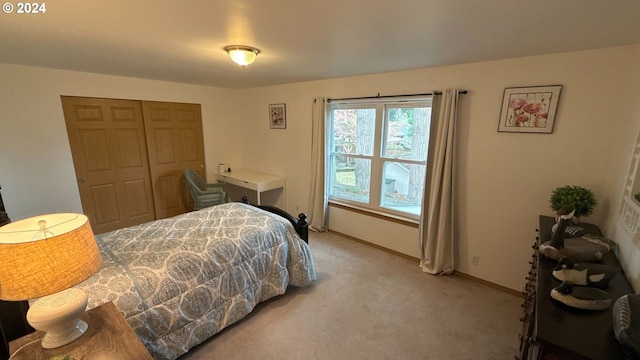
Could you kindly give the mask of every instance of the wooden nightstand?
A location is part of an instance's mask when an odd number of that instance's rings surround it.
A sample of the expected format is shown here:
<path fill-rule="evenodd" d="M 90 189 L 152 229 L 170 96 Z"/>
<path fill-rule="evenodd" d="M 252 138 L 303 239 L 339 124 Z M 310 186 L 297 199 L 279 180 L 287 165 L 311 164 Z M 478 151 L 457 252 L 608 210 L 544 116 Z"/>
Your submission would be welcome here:
<path fill-rule="evenodd" d="M 15 354 L 14 360 L 35 360 L 39 359 L 48 360 L 55 356 L 63 357 L 68 355 L 78 360 L 84 357 L 84 360 L 93 359 L 115 360 L 136 359 L 154 359 L 146 349 L 112 302 L 110 302 L 85 312 L 81 318 L 89 324 L 87 332 L 78 339 L 67 345 L 53 349 L 43 349 L 38 341 L 28 345 Z M 37 331 L 10 342 L 9 347 L 12 355 L 22 346 L 43 337 L 44 333 Z"/>

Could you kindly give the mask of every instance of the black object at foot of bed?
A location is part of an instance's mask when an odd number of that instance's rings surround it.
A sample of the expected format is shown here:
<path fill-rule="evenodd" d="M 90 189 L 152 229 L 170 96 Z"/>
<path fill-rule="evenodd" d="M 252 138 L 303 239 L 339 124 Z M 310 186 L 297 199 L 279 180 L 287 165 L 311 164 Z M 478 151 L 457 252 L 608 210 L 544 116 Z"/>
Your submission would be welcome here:
<path fill-rule="evenodd" d="M 280 216 L 286 219 L 291 223 L 298 234 L 308 245 L 308 223 L 306 220 L 307 216 L 303 213 L 298 214 L 298 219 L 296 219 L 290 214 L 284 210 L 274 206 L 266 205 L 262 205 L 250 204 L 247 196 L 243 196 L 241 202 L 251 205 Z"/>

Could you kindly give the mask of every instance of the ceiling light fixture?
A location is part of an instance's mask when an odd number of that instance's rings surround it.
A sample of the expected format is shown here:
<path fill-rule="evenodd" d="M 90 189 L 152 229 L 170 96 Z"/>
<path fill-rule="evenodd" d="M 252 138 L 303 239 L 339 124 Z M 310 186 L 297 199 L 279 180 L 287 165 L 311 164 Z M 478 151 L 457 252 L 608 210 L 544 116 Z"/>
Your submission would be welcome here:
<path fill-rule="evenodd" d="M 254 62 L 257 56 L 260 52 L 260 50 L 256 48 L 248 46 L 240 45 L 231 45 L 224 48 L 224 49 L 229 55 L 233 61 L 242 67 L 244 67 Z"/>

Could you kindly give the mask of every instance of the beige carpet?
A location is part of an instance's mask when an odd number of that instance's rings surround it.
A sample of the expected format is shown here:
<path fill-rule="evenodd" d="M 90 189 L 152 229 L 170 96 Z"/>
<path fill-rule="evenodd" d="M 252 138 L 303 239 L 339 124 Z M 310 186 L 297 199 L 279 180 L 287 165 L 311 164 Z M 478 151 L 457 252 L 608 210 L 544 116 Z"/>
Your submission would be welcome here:
<path fill-rule="evenodd" d="M 353 359 L 431 359 L 435 360 L 458 359 L 511 359 L 517 354 L 519 343 L 517 335 L 520 330 L 521 298 L 458 276 L 434 276 L 421 272 L 416 262 L 386 252 L 330 233 L 310 233 L 310 242 L 318 277 L 313 285 L 302 288 L 289 288 L 286 294 L 259 305 L 244 319 L 223 331 L 183 356 L 180 360 L 214 359 L 237 360 L 268 359 L 325 359 L 330 360 Z"/>

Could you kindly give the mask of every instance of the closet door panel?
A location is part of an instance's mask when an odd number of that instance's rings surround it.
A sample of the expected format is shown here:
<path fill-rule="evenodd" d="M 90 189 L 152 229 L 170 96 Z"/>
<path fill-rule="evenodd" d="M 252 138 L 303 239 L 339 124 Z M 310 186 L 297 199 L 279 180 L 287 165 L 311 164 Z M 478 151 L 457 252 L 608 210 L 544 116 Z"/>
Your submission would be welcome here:
<path fill-rule="evenodd" d="M 90 220 L 93 230 L 97 234 L 154 220 L 156 216 L 154 208 L 141 103 L 137 101 L 61 96 L 62 102 L 83 210 Z M 131 196 L 134 187 L 136 194 Z"/>
<path fill-rule="evenodd" d="M 186 168 L 191 168 L 205 173 L 204 160 L 204 151 L 201 112 L 200 104 L 171 103 L 143 101 L 142 104 L 146 134 L 149 151 L 150 170 L 153 187 L 154 201 L 156 214 L 159 219 L 174 216 L 193 209 L 193 203 L 183 175 Z"/>

